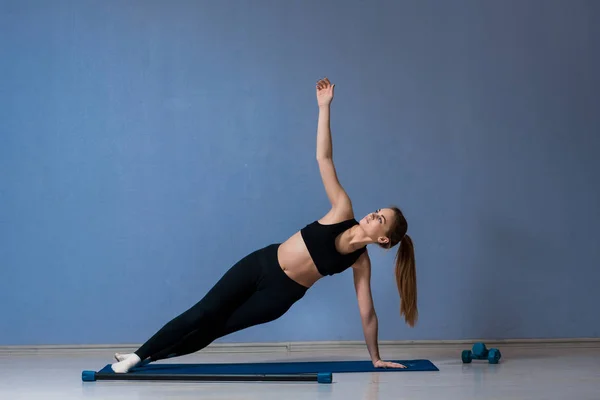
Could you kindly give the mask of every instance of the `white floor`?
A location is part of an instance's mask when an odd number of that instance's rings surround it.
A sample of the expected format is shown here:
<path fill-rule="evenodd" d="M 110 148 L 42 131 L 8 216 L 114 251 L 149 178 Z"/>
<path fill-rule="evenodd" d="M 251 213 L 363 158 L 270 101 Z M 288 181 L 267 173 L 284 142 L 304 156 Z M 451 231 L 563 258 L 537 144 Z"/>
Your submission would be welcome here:
<path fill-rule="evenodd" d="M 471 364 L 461 364 L 460 353 L 461 347 L 437 346 L 382 349 L 385 359 L 429 359 L 438 366 L 440 372 L 401 372 L 334 374 L 334 384 L 292 383 L 135 382 L 116 382 L 104 381 L 85 383 L 81 381 L 81 370 L 97 370 L 111 362 L 112 350 L 79 352 L 73 351 L 20 354 L 0 353 L 0 399 L 12 400 L 23 399 L 128 399 L 260 399 L 264 400 L 329 399 L 343 400 L 462 399 L 567 399 L 571 400 L 600 399 L 600 348 L 596 346 L 522 346 L 508 345 L 499 347 L 504 355 L 499 365 L 491 365 L 483 361 L 475 361 Z M 366 359 L 366 351 L 341 351 L 319 352 L 201 353 L 174 360 L 170 362 L 219 362 L 323 360 L 349 360 Z"/>

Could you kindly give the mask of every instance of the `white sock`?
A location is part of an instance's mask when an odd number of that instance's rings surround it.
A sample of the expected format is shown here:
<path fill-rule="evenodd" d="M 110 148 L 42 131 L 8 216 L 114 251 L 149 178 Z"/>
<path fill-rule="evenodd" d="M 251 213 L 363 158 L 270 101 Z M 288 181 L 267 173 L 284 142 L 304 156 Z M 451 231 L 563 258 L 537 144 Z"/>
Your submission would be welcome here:
<path fill-rule="evenodd" d="M 125 359 L 134 354 L 135 353 L 115 353 L 114 356 L 115 359 L 120 362 L 121 361 L 125 360 Z"/>
<path fill-rule="evenodd" d="M 126 373 L 132 368 L 139 364 L 142 360 L 134 353 L 129 355 L 123 360 L 118 362 L 111 365 L 112 370 L 116 373 Z"/>

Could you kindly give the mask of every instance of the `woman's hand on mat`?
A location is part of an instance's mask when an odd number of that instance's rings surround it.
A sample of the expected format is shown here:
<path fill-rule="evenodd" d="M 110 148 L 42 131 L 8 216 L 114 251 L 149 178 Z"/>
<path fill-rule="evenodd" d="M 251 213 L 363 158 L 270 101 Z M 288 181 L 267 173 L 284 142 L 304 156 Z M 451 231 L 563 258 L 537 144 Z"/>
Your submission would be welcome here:
<path fill-rule="evenodd" d="M 401 364 L 392 362 L 387 362 L 382 360 L 378 360 L 374 363 L 374 367 L 377 368 L 405 368 L 407 367 Z"/>
<path fill-rule="evenodd" d="M 319 107 L 325 106 L 329 106 L 333 98 L 335 84 L 332 85 L 328 78 L 325 78 L 318 81 L 316 85 L 316 92 L 317 100 Z"/>

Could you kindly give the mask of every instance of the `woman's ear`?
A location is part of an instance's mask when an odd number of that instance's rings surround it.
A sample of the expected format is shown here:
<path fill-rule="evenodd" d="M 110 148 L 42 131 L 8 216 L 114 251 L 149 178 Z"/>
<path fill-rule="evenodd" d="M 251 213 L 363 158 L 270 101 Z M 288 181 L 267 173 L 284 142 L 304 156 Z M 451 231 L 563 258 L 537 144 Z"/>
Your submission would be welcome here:
<path fill-rule="evenodd" d="M 389 238 L 385 237 L 386 236 L 382 236 L 378 238 L 378 242 L 381 244 L 388 244 L 389 242 Z"/>

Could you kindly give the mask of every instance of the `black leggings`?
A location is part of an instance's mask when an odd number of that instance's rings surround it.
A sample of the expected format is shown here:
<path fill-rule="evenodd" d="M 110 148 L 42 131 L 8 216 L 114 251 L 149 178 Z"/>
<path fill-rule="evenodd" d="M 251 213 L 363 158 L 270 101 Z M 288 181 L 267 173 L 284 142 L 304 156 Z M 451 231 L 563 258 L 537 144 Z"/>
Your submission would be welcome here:
<path fill-rule="evenodd" d="M 273 244 L 248 255 L 231 267 L 224 275 L 198 303 L 166 324 L 135 352 L 143 361 L 148 358 L 152 361 L 189 354 L 202 349 L 218 338 L 243 329 L 277 319 L 285 313 L 294 303 L 302 298 L 308 289 L 288 277 L 279 265 L 277 257 L 278 244 Z"/>

